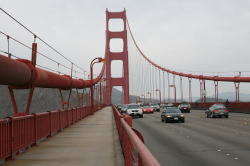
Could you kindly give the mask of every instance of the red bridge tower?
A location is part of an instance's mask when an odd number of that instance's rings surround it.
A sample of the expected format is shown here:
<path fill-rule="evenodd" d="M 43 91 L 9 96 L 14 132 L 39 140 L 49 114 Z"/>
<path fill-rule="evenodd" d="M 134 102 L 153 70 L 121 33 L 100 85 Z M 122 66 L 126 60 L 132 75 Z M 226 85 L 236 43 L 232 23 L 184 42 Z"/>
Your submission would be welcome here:
<path fill-rule="evenodd" d="M 106 9 L 106 47 L 105 51 L 106 75 L 106 104 L 111 104 L 111 102 L 112 90 L 113 86 L 121 86 L 123 89 L 123 94 L 124 104 L 128 104 L 129 102 L 129 80 L 128 59 L 128 52 L 127 39 L 126 18 L 126 12 L 124 8 L 124 11 L 120 12 L 110 12 Z M 111 62 L 114 60 L 119 60 L 123 62 L 123 73 L 122 77 L 118 78 L 112 78 L 111 75 Z M 117 32 L 110 31 L 109 26 L 109 20 L 111 19 L 122 19 L 123 21 L 124 26 L 123 31 L 115 31 Z M 110 40 L 115 38 L 122 39 L 123 41 L 123 50 L 120 52 L 111 52 L 110 47 Z"/>

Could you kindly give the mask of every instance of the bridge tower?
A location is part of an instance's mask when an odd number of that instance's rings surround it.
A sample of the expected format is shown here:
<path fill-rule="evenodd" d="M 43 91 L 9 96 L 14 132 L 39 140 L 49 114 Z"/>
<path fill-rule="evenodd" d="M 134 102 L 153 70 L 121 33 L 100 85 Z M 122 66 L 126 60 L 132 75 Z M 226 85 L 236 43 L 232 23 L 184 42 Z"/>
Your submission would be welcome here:
<path fill-rule="evenodd" d="M 121 86 L 123 89 L 123 99 L 124 104 L 128 104 L 129 102 L 129 80 L 128 59 L 128 52 L 127 39 L 126 18 L 126 12 L 124 8 L 124 11 L 120 12 L 110 12 L 106 9 L 106 44 L 105 53 L 106 73 L 106 104 L 111 104 L 112 88 L 115 86 Z M 123 68 L 122 66 L 123 72 L 122 77 L 118 78 L 112 78 L 111 75 L 111 69 L 111 62 L 116 60 L 119 60 L 123 62 Z M 122 19 L 123 21 L 123 27 L 124 25 L 123 31 L 110 31 L 109 25 L 109 21 L 112 19 Z M 110 49 L 110 43 L 111 39 L 121 39 L 123 42 L 123 48 L 121 52 L 112 52 Z"/>

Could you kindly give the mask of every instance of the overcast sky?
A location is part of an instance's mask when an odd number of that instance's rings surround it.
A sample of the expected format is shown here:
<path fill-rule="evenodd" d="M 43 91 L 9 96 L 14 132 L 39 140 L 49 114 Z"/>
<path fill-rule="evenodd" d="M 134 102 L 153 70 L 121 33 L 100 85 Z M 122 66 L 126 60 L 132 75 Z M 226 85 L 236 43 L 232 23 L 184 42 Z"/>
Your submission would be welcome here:
<path fill-rule="evenodd" d="M 107 7 L 111 11 L 119 11 L 126 8 L 128 18 L 135 37 L 140 47 L 147 56 L 155 62 L 173 69 L 184 71 L 236 71 L 240 70 L 249 71 L 250 49 L 250 0 L 119 0 L 101 0 L 97 1 L 91 0 L 44 0 L 40 1 L 28 0 L 0 0 L 0 6 L 15 16 L 42 38 L 50 43 L 70 59 L 88 70 L 89 63 L 93 57 L 103 56 L 105 47 L 105 11 Z M 0 30 L 10 34 L 27 43 L 31 43 L 32 39 L 31 35 L 21 29 L 1 12 L 0 17 Z M 3 36 L 0 36 L 0 40 L 3 46 Z"/>

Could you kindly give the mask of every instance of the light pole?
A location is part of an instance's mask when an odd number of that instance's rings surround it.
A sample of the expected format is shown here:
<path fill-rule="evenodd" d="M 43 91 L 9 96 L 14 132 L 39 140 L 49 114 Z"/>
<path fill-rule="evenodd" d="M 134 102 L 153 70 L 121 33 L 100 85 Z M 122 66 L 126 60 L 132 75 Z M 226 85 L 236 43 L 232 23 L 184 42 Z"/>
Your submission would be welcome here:
<path fill-rule="evenodd" d="M 146 95 L 142 94 L 143 99 L 143 103 L 145 103 L 145 96 Z"/>
<path fill-rule="evenodd" d="M 104 59 L 100 57 L 96 57 L 98 58 L 94 58 L 91 62 L 90 67 L 90 72 L 91 86 L 90 88 L 91 92 L 91 106 L 92 112 L 94 108 L 94 92 L 93 85 L 94 87 L 93 82 L 93 68 L 94 64 L 99 63 L 104 61 Z M 93 115 L 93 111 L 92 113 Z"/>
<path fill-rule="evenodd" d="M 159 89 L 154 90 L 157 92 L 159 92 L 159 96 L 160 104 L 161 106 L 161 90 Z"/>
<path fill-rule="evenodd" d="M 175 85 L 169 85 L 169 87 L 173 87 L 174 89 L 174 103 L 176 103 L 176 89 Z"/>
<path fill-rule="evenodd" d="M 149 93 L 149 103 L 151 103 L 151 92 L 147 92 L 148 95 Z"/>

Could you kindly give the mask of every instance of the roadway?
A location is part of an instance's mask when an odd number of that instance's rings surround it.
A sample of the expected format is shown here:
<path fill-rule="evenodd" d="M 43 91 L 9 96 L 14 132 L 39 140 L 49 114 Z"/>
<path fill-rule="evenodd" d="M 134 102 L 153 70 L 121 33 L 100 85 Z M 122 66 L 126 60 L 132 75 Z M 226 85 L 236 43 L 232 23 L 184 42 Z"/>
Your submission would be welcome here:
<path fill-rule="evenodd" d="M 160 121 L 160 113 L 148 114 L 144 115 L 144 118 L 133 119 L 133 127 L 142 133 L 144 137 L 145 143 L 152 153 L 163 166 L 212 166 L 250 166 L 250 114 L 231 113 L 229 119 L 221 118 L 206 118 L 204 112 L 205 111 L 194 110 L 189 114 L 185 114 L 186 122 L 184 123 L 165 123 Z"/>

